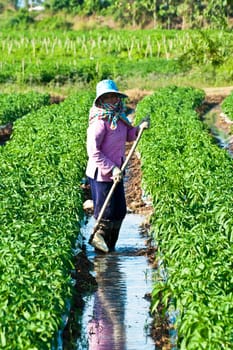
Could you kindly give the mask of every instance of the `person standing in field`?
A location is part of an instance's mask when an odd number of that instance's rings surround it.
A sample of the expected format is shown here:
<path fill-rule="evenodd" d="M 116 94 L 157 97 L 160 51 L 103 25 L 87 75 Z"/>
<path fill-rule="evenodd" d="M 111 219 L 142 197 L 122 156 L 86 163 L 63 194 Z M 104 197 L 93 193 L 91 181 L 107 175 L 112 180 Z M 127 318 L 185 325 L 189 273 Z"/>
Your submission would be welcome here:
<path fill-rule="evenodd" d="M 118 238 L 121 225 L 127 210 L 124 190 L 123 177 L 121 167 L 125 159 L 125 148 L 126 142 L 134 141 L 137 137 L 140 128 L 149 128 L 150 124 L 149 118 L 143 118 L 138 126 L 133 126 L 125 113 L 124 99 L 129 96 L 119 91 L 116 84 L 113 80 L 101 80 L 96 87 L 96 97 L 89 113 L 89 125 L 87 131 L 87 145 L 88 161 L 86 169 L 86 175 L 90 184 L 92 197 L 94 206 L 94 218 L 97 219 L 102 207 L 114 181 L 118 182 L 114 192 L 107 206 L 96 232 L 90 236 L 89 243 L 97 249 L 105 253 L 114 250 Z"/>

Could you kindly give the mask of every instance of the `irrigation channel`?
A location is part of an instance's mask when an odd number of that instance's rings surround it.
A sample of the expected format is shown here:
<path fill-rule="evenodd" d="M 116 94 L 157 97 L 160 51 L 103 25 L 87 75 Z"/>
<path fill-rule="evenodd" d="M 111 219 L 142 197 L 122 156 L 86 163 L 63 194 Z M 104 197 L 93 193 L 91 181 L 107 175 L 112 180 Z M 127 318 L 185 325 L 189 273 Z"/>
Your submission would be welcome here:
<path fill-rule="evenodd" d="M 88 259 L 94 263 L 94 273 L 98 286 L 97 291 L 85 298 L 85 306 L 81 323 L 81 336 L 77 345 L 77 350 L 83 350 L 87 349 L 94 350 L 150 350 L 155 349 L 155 345 L 150 333 L 150 327 L 152 319 L 149 313 L 150 304 L 147 298 L 147 294 L 151 292 L 153 275 L 152 270 L 148 265 L 146 257 L 140 253 L 145 247 L 145 240 L 140 233 L 140 225 L 143 221 L 144 217 L 138 214 L 127 214 L 121 228 L 120 235 L 115 251 L 107 254 L 96 252 L 93 247 L 88 244 L 86 245 Z M 92 231 L 94 224 L 94 220 L 92 216 L 87 224 L 83 226 L 82 233 L 87 241 Z"/>
<path fill-rule="evenodd" d="M 227 116 L 222 113 L 219 105 L 214 106 L 209 112 L 205 114 L 204 119 L 204 121 L 208 126 L 213 136 L 217 141 L 220 147 L 228 151 L 231 157 L 233 158 L 233 134 L 232 136 L 233 121 L 229 120 Z"/>
<path fill-rule="evenodd" d="M 93 247 L 86 243 L 87 258 L 93 263 L 94 269 L 93 273 L 98 285 L 97 290 L 90 295 L 85 297 L 85 305 L 80 323 L 81 331 L 81 335 L 77 342 L 76 350 L 155 350 L 160 348 L 155 345 L 155 341 L 151 335 L 151 327 L 153 320 L 149 312 L 150 306 L 150 302 L 147 296 L 151 293 L 153 286 L 153 270 L 149 264 L 146 255 L 139 253 L 146 249 L 145 242 L 146 237 L 142 235 L 140 228 L 146 217 L 142 214 L 129 213 L 124 220 L 117 245 L 116 251 L 106 254 L 96 252 Z M 203 121 L 208 124 L 210 130 L 214 137 L 218 140 L 220 147 L 229 148 L 229 143 L 233 138 L 223 132 L 221 128 L 216 127 L 216 123 L 219 119 L 220 111 L 219 106 L 216 106 L 204 115 Z M 87 243 L 94 226 L 94 220 L 92 216 L 82 230 L 82 235 Z M 177 350 L 176 343 L 176 333 L 170 326 L 169 343 L 165 349 Z M 170 325 L 176 321 L 169 320 Z M 171 318 L 175 315 L 170 314 Z"/>

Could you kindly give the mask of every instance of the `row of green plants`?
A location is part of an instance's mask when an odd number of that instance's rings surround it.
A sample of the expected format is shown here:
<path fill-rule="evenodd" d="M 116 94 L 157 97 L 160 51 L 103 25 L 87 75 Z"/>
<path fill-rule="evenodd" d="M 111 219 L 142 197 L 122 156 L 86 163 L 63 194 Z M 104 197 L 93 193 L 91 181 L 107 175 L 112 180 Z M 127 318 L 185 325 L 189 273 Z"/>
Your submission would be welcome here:
<path fill-rule="evenodd" d="M 1 33 L 0 83 L 16 83 L 45 84 L 52 82 L 61 84 L 79 82 L 88 83 L 107 78 L 118 79 L 137 76 L 145 77 L 151 74 L 158 75 L 172 75 L 181 74 L 190 70 L 195 67 L 199 67 L 203 73 L 215 80 L 222 77 L 228 82 L 232 81 L 232 62 L 231 57 L 233 52 L 232 33 L 221 31 L 185 31 L 137 30 L 133 31 L 121 30 L 103 30 L 69 32 L 53 31 L 44 33 L 39 31 L 25 32 L 9 31 Z"/>
<path fill-rule="evenodd" d="M 226 97 L 221 105 L 221 107 L 224 113 L 232 120 L 233 120 L 233 92 L 228 96 Z"/>
<path fill-rule="evenodd" d="M 7 93 L 0 94 L 0 126 L 9 123 L 13 123 L 17 119 L 23 116 L 32 111 L 34 111 L 42 107 L 50 104 L 50 95 L 47 93 L 40 93 L 32 91 L 27 93 L 19 93 L 5 94 Z"/>
<path fill-rule="evenodd" d="M 67 310 L 67 300 L 72 297 L 73 290 L 70 273 L 74 266 L 73 248 L 80 231 L 80 226 L 83 218 L 81 181 L 84 173 L 86 162 L 85 136 L 86 132 L 88 111 L 93 100 L 93 95 L 86 93 L 80 93 L 69 97 L 63 104 L 46 106 L 30 113 L 14 122 L 14 130 L 10 141 L 4 146 L 0 148 L 0 175 L 1 179 L 0 188 L 0 216 L 1 220 L 0 269 L 0 349 L 37 350 L 49 349 L 55 345 L 57 332 L 62 326 L 62 316 Z"/>
<path fill-rule="evenodd" d="M 141 117 L 147 114 L 151 115 L 151 128 L 147 135 L 143 137 L 139 146 L 142 161 L 143 181 L 146 191 L 152 199 L 154 210 L 151 220 L 152 234 L 158 247 L 158 254 L 159 266 L 152 294 L 152 310 L 155 314 L 162 303 L 164 314 L 173 307 L 177 312 L 176 324 L 178 338 L 177 345 L 180 350 L 209 350 L 232 349 L 233 343 L 232 325 L 233 321 L 233 282 L 232 278 L 233 260 L 233 213 L 232 190 L 233 185 L 232 168 L 232 160 L 227 152 L 219 148 L 215 141 L 210 135 L 208 129 L 200 120 L 195 109 L 203 101 L 204 95 L 203 91 L 190 88 L 171 87 L 160 89 L 139 103 L 137 109 L 137 117 Z"/>
<path fill-rule="evenodd" d="M 88 32 L 81 31 L 76 33 L 70 32 L 65 34 L 60 32 L 41 34 L 38 32 L 23 35 L 17 32 L 3 33 L 1 45 L 3 54 L 2 67 L 0 70 L 0 82 L 5 82 L 10 81 L 14 82 L 47 83 L 52 81 L 60 83 L 80 81 L 88 82 L 105 78 L 106 76 L 114 78 L 123 75 L 125 76 L 138 73 L 138 65 L 141 73 L 147 74 L 153 72 L 159 73 L 176 72 L 182 70 L 180 62 L 174 61 L 170 56 L 170 60 L 166 61 L 165 51 L 169 50 L 169 38 L 175 36 L 175 32 L 166 36 L 160 31 L 156 34 L 151 31 L 146 34 L 141 31 L 134 35 L 129 31 L 116 31 L 99 30 Z"/>

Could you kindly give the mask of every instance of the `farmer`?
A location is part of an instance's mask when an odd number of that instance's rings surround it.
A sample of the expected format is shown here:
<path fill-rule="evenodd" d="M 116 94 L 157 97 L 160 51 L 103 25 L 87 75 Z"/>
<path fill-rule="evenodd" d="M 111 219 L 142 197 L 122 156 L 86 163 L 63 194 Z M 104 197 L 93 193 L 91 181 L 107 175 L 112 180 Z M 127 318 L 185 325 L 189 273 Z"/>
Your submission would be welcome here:
<path fill-rule="evenodd" d="M 94 207 L 94 218 L 97 219 L 101 209 L 110 190 L 114 181 L 118 182 L 114 192 L 105 210 L 101 220 L 95 233 L 91 235 L 89 243 L 97 249 L 106 253 L 114 249 L 118 238 L 120 228 L 123 220 L 126 214 L 126 202 L 125 197 L 122 171 L 120 169 L 125 159 L 125 144 L 129 141 L 134 141 L 137 137 L 140 128 L 149 128 L 150 121 L 148 117 L 143 119 L 137 127 L 132 126 L 130 120 L 126 117 L 123 99 L 129 97 L 123 93 L 118 91 L 117 85 L 111 80 L 101 80 L 96 87 L 96 97 L 90 110 L 89 119 L 89 125 L 87 131 L 87 152 L 89 157 L 86 170 L 86 174 L 89 180 Z"/>

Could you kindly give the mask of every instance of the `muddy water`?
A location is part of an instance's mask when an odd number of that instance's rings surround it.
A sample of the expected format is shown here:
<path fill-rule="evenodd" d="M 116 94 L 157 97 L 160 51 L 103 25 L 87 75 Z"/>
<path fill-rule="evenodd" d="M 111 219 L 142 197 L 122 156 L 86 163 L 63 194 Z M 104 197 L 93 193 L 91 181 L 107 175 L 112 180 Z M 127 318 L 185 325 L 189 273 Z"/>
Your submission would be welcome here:
<path fill-rule="evenodd" d="M 208 113 L 204 115 L 204 121 L 208 126 L 213 136 L 216 140 L 221 148 L 223 148 L 229 151 L 230 154 L 233 158 L 233 155 L 229 147 L 233 140 L 232 135 L 229 131 L 230 130 L 225 130 L 217 127 L 218 122 L 220 119 L 221 109 L 220 105 L 216 105 L 215 107 L 211 109 Z"/>
<path fill-rule="evenodd" d="M 149 336 L 150 325 L 152 321 L 149 312 L 150 303 L 146 298 L 147 293 L 150 293 L 152 289 L 152 272 L 148 264 L 146 257 L 142 255 L 137 255 L 141 250 L 145 248 L 145 242 L 140 233 L 140 225 L 145 218 L 141 215 L 127 214 L 120 231 L 120 236 L 116 247 L 116 251 L 107 254 L 97 253 L 91 245 L 87 244 L 87 256 L 94 264 L 94 272 L 98 285 L 97 291 L 92 295 L 86 298 L 85 303 L 85 307 L 82 319 L 82 335 L 77 344 L 77 350 L 150 350 L 155 349 L 154 340 Z M 83 229 L 83 236 L 88 239 L 92 231 L 94 224 L 94 219 L 90 219 L 88 223 Z"/>

